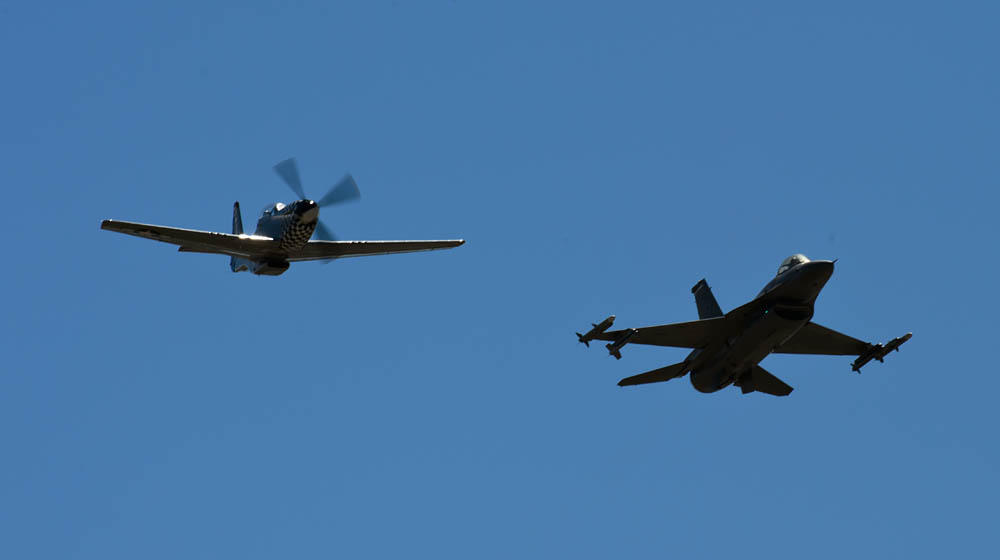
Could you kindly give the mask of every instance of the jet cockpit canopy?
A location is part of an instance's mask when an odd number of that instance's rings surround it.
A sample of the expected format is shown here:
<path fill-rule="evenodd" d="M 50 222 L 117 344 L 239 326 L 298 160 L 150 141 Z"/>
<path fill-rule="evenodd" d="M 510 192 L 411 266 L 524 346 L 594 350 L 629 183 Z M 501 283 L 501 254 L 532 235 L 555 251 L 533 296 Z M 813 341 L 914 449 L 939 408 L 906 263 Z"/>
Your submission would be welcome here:
<path fill-rule="evenodd" d="M 795 254 L 788 257 L 781 263 L 776 275 L 780 275 L 790 269 L 800 264 L 805 263 L 810 261 L 804 254 Z"/>

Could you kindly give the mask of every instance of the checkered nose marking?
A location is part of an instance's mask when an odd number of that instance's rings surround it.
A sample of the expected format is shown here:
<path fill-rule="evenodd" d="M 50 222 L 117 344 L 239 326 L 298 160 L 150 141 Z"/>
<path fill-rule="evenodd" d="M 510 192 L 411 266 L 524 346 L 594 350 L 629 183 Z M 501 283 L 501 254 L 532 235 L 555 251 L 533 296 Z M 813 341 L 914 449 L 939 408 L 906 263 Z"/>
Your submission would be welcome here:
<path fill-rule="evenodd" d="M 308 221 L 303 221 L 297 217 L 292 219 L 282 236 L 281 244 L 284 249 L 289 250 L 300 248 L 308 242 L 311 237 L 316 226 L 316 220 Z"/>

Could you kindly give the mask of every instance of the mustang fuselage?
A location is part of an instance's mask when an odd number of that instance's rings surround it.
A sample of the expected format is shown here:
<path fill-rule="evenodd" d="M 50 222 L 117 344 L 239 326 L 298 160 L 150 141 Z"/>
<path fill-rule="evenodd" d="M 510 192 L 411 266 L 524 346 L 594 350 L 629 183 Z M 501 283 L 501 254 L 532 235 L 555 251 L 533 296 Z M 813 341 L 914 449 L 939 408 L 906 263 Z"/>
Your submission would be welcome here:
<path fill-rule="evenodd" d="M 258 220 L 254 235 L 271 238 L 279 242 L 280 251 L 290 255 L 308 243 L 318 225 L 319 208 L 316 202 L 311 200 L 297 200 L 289 204 L 276 203 L 265 208 Z M 288 269 L 289 263 L 283 258 L 253 259 L 235 257 L 231 258 L 231 267 L 234 272 L 247 270 L 259 275 L 280 275 Z M 239 215 L 239 208 L 237 204 L 234 208 L 234 222 L 233 233 L 242 234 L 242 224 Z"/>
<path fill-rule="evenodd" d="M 265 236 L 277 240 L 290 251 L 300 248 L 308 242 L 317 226 L 319 211 L 318 205 L 313 200 L 297 200 L 289 204 L 275 203 L 264 210 L 258 220 L 255 235 Z"/>

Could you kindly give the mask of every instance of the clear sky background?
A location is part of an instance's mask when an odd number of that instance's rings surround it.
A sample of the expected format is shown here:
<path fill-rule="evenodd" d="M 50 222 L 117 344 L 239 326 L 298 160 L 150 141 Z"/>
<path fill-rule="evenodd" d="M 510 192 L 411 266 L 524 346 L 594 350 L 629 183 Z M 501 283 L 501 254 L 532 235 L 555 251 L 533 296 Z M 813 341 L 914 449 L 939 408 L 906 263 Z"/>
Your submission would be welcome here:
<path fill-rule="evenodd" d="M 695 558 L 994 557 L 998 491 L 996 316 L 1000 110 L 998 10 L 993 2 L 838 2 L 819 9 L 800 2 L 590 3 L 428 1 L 300 2 L 0 2 L 1 185 L 5 196 L 0 434 L 0 556 L 7 558 Z M 618 328 L 696 319 L 690 286 L 706 276 L 725 310 L 753 298 L 787 254 L 841 259 L 816 308 L 815 321 L 869 341 L 915 332 L 902 351 L 853 375 L 849 357 L 770 357 L 762 364 L 796 389 L 790 397 L 695 392 L 687 379 L 621 390 L 618 379 L 683 359 L 685 350 L 629 346 L 620 362 L 577 343 L 572 333 L 615 313 Z M 466 238 L 467 245 L 450 251 L 297 264 L 277 279 L 230 273 L 226 257 L 177 253 L 171 246 L 99 230 L 104 217 L 229 232 L 232 201 L 240 200 L 248 228 L 266 203 L 294 199 L 270 166 L 296 155 L 308 194 L 318 197 L 347 170 L 356 176 L 364 199 L 322 213 L 343 239 Z"/>

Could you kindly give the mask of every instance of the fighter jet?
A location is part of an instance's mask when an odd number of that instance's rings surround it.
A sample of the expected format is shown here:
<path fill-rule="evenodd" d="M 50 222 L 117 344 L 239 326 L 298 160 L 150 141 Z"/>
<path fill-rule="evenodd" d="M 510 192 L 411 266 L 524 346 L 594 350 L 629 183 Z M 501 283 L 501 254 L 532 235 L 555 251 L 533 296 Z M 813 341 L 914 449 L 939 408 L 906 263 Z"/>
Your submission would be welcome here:
<path fill-rule="evenodd" d="M 611 355 L 621 359 L 621 349 L 628 343 L 693 349 L 682 362 L 623 379 L 617 385 L 626 386 L 666 381 L 691 373 L 690 380 L 695 389 L 704 393 L 715 392 L 732 384 L 740 388 L 744 394 L 756 391 L 778 396 L 787 396 L 793 389 L 760 366 L 759 362 L 772 353 L 839 355 L 855 355 L 852 370 L 860 373 L 861 367 L 874 359 L 881 362 L 889 352 L 896 350 L 913 335 L 908 333 L 883 345 L 864 342 L 812 322 L 815 300 L 834 271 L 834 261 L 812 261 L 797 253 L 785 259 L 774 277 L 752 301 L 724 314 L 706 281 L 702 279 L 692 288 L 700 320 L 689 322 L 605 332 L 613 320 L 613 315 L 582 337 L 578 334 L 580 341 L 599 340 L 609 341 L 606 347 Z"/>
<path fill-rule="evenodd" d="M 347 241 L 337 241 L 333 234 L 319 219 L 319 208 L 359 199 L 360 192 L 352 176 L 348 173 L 317 202 L 305 196 L 295 160 L 289 159 L 276 164 L 274 169 L 299 199 L 287 204 L 278 202 L 267 206 L 258 220 L 255 233 L 251 235 L 244 233 L 239 202 L 234 202 L 232 234 L 167 227 L 114 220 L 104 220 L 100 227 L 104 229 L 178 245 L 179 251 L 228 255 L 232 272 L 249 271 L 257 275 L 280 275 L 288 269 L 291 262 L 318 260 L 328 262 L 338 258 L 446 249 L 462 245 L 464 240 Z M 315 233 L 319 239 L 311 239 Z"/>

